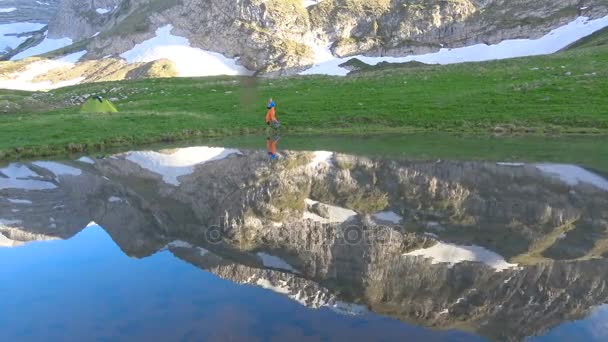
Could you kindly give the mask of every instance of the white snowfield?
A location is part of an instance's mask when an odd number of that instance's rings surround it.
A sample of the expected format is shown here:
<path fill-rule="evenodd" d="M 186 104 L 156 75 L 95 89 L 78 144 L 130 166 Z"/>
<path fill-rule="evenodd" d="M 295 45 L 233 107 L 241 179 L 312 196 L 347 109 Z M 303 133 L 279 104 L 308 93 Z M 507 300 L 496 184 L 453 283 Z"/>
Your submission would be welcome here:
<path fill-rule="evenodd" d="M 63 68 L 72 68 L 79 59 L 86 54 L 86 51 L 81 51 L 53 60 L 42 60 L 29 64 L 24 71 L 11 74 L 8 79 L 0 80 L 0 88 L 9 89 L 36 91 L 52 89 L 78 84 L 85 78 L 81 77 L 75 79 L 61 82 L 53 83 L 49 81 L 38 82 L 34 82 L 34 79 L 39 76 L 47 73 L 54 69 Z"/>
<path fill-rule="evenodd" d="M 382 221 L 389 222 L 395 224 L 399 224 L 402 220 L 403 218 L 399 215 L 392 211 L 382 211 L 384 212 L 379 212 L 372 215 L 373 218 L 377 220 Z"/>
<path fill-rule="evenodd" d="M 0 53 L 9 49 L 13 49 L 17 47 L 24 42 L 29 38 L 28 36 L 18 37 L 16 36 L 18 35 L 29 32 L 37 31 L 43 28 L 46 24 L 23 22 L 18 23 L 0 24 Z"/>
<path fill-rule="evenodd" d="M 0 190 L 5 189 L 35 190 L 40 190 L 55 189 L 56 185 L 50 182 L 43 181 L 38 179 L 40 176 L 32 171 L 27 166 L 20 164 L 10 164 L 4 168 L 0 168 Z"/>
<path fill-rule="evenodd" d="M 212 161 L 223 159 L 233 154 L 240 154 L 240 150 L 214 147 L 193 147 L 177 149 L 175 152 L 168 154 L 151 151 L 133 152 L 126 153 L 126 159 L 154 173 L 161 175 L 164 181 L 168 184 L 180 186 L 179 177 L 193 173 L 196 166 Z"/>
<path fill-rule="evenodd" d="M 8 13 L 13 12 L 17 10 L 17 8 L 13 7 L 9 7 L 11 8 L 0 8 L 0 13 Z"/>
<path fill-rule="evenodd" d="M 78 176 L 82 174 L 82 171 L 76 168 L 56 162 L 38 161 L 32 163 L 32 164 L 47 170 L 52 173 L 57 177 L 62 176 Z"/>
<path fill-rule="evenodd" d="M 520 39 L 506 40 L 494 45 L 479 44 L 465 47 L 450 49 L 444 48 L 437 52 L 427 54 L 402 57 L 368 57 L 360 55 L 343 58 L 332 57 L 328 47 L 311 46 L 315 52 L 316 58 L 315 65 L 301 73 L 303 75 L 322 74 L 326 75 L 345 76 L 349 71 L 339 66 L 352 58 L 356 58 L 370 65 L 375 65 L 381 62 L 403 63 L 414 61 L 430 64 L 448 64 L 484 61 L 529 56 L 549 54 L 554 53 L 587 36 L 608 26 L 608 16 L 590 21 L 588 17 L 580 17 L 566 25 L 555 29 L 546 35 L 538 39 Z"/>
<path fill-rule="evenodd" d="M 156 30 L 156 37 L 152 38 L 137 45 L 130 50 L 120 55 L 123 58 L 129 63 L 144 62 L 150 62 L 162 59 L 167 59 L 174 62 L 180 77 L 190 77 L 224 75 L 251 75 L 252 72 L 243 67 L 238 65 L 236 59 L 227 58 L 221 54 L 192 47 L 188 39 L 180 36 L 175 36 L 171 34 L 173 27 L 172 25 L 166 25 Z"/>
<path fill-rule="evenodd" d="M 432 264 L 445 263 L 452 265 L 465 261 L 480 262 L 485 264 L 493 268 L 497 271 L 501 271 L 519 266 L 516 264 L 510 264 L 501 256 L 491 251 L 479 246 L 465 246 L 441 242 L 440 242 L 429 248 L 417 250 L 404 254 L 404 256 L 418 256 L 431 259 Z"/>
<path fill-rule="evenodd" d="M 41 43 L 26 50 L 19 53 L 11 58 L 12 61 L 15 61 L 30 57 L 36 56 L 59 49 L 70 45 L 74 42 L 69 38 L 65 38 L 55 39 L 45 38 Z"/>
<path fill-rule="evenodd" d="M 566 164 L 535 164 L 536 168 L 558 179 L 571 186 L 575 186 L 581 183 L 584 183 L 592 185 L 600 189 L 608 191 L 608 180 L 579 166 Z"/>
<path fill-rule="evenodd" d="M 262 252 L 257 252 L 257 256 L 261 258 L 263 265 L 266 267 L 289 271 L 295 273 L 300 273 L 295 268 L 281 258 L 279 257 Z"/>

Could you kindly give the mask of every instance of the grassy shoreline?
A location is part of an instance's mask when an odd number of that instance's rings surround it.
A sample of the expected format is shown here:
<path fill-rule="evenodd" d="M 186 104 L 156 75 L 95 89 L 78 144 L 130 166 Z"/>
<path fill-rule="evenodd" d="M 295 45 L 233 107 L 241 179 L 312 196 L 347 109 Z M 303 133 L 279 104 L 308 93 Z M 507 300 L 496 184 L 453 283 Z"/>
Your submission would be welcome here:
<path fill-rule="evenodd" d="M 44 92 L 27 92 L 0 90 L 0 111 L 6 108 L 0 118 L 0 160 L 101 151 L 108 148 L 136 146 L 159 142 L 185 141 L 198 138 L 258 134 L 264 130 L 265 101 L 269 96 L 276 99 L 279 118 L 289 134 L 358 134 L 431 132 L 485 135 L 489 134 L 542 136 L 595 135 L 608 135 L 608 45 L 577 48 L 551 55 L 488 62 L 447 65 L 388 66 L 372 67 L 347 77 L 318 76 L 274 78 L 223 77 L 155 79 L 85 84 Z M 78 103 L 93 94 L 112 99 L 121 112 L 114 114 L 80 114 Z"/>
<path fill-rule="evenodd" d="M 109 151 L 144 148 L 151 145 L 168 144 L 186 144 L 209 139 L 226 138 L 229 142 L 232 138 L 265 136 L 267 132 L 263 129 L 256 130 L 244 128 L 236 130 L 201 131 L 187 130 L 180 132 L 173 132 L 156 136 L 147 136 L 129 137 L 117 136 L 95 142 L 59 144 L 9 148 L 0 151 L 0 161 L 11 161 L 41 157 L 51 157 L 103 153 Z M 548 137 L 552 138 L 581 137 L 594 137 L 608 140 L 608 132 L 589 129 L 582 133 L 580 129 L 570 131 L 566 130 L 546 129 L 536 129 L 532 131 L 528 128 L 519 130 L 513 129 L 505 133 L 501 130 L 499 134 L 481 130 L 464 132 L 456 130 L 436 131 L 437 130 L 406 127 L 400 127 L 394 128 L 387 127 L 383 128 L 357 129 L 332 129 L 322 130 L 316 129 L 282 130 L 280 135 L 296 137 L 305 137 L 311 135 L 329 135 L 345 137 L 354 137 L 383 134 L 388 135 L 435 134 L 461 136 L 467 136 L 473 138 L 481 138 L 490 136 L 506 138 Z"/>
<path fill-rule="evenodd" d="M 578 164 L 601 174 L 608 175 L 608 144 L 598 143 L 597 137 L 564 135 L 560 136 L 543 136 L 533 135 L 507 136 L 468 134 L 414 133 L 394 133 L 356 134 L 350 133 L 339 134 L 283 134 L 278 143 L 279 153 L 286 150 L 297 151 L 309 151 L 324 150 L 376 158 L 416 160 L 447 160 L 501 162 L 553 163 Z M 235 148 L 249 150 L 262 150 L 266 148 L 266 134 L 248 134 L 244 135 L 225 136 L 209 138 L 200 137 L 182 141 L 164 142 L 153 142 L 135 147 L 129 146 L 107 147 L 101 150 L 81 152 L 64 152 L 49 155 L 55 160 L 74 160 L 84 155 L 102 157 L 131 150 L 155 150 L 180 148 L 192 146 L 211 146 Z M 33 155 L 19 161 L 33 161 L 44 157 Z M 0 166 L 16 160 L 0 160 Z"/>

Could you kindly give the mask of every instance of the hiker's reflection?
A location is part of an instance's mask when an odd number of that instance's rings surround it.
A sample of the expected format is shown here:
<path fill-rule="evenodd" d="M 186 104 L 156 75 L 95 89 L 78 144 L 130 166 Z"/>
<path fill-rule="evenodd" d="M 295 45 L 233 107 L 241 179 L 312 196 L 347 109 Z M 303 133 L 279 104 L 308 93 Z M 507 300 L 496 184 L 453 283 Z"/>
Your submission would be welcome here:
<path fill-rule="evenodd" d="M 278 157 L 277 152 L 277 144 L 280 138 L 278 135 L 277 135 L 272 138 L 271 137 L 267 137 L 266 142 L 268 154 L 272 160 L 276 159 Z"/>

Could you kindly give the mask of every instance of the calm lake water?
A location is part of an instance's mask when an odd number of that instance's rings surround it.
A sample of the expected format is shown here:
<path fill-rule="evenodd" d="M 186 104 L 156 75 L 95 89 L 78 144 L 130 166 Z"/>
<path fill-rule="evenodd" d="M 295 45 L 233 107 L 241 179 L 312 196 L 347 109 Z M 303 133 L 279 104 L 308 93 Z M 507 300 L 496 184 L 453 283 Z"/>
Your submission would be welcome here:
<path fill-rule="evenodd" d="M 608 185 L 605 148 L 597 139 L 516 139 L 409 136 L 365 137 L 277 137 L 271 136 L 209 141 L 191 146 L 155 147 L 139 151 L 108 153 L 50 161 L 18 161 L 0 164 L 0 324 L 0 341 L 147 341 L 154 340 L 177 341 L 301 341 L 604 341 L 608 339 Z"/>

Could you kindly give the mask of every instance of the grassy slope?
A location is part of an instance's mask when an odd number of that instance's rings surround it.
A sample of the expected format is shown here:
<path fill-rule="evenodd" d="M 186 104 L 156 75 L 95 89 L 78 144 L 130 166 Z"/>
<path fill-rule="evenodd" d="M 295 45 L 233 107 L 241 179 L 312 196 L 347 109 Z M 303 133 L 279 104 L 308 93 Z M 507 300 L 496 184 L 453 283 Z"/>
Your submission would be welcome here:
<path fill-rule="evenodd" d="M 302 132 L 399 132 L 421 130 L 456 132 L 489 132 L 499 126 L 511 130 L 541 133 L 546 132 L 608 133 L 608 45 L 574 49 L 553 55 L 481 63 L 384 69 L 366 72 L 345 78 L 323 77 L 299 77 L 255 80 L 240 78 L 162 79 L 81 85 L 36 95 L 36 105 L 22 105 L 18 113 L 0 115 L 0 159 L 20 156 L 53 154 L 67 150 L 78 151 L 125 144 L 175 140 L 199 136 L 213 136 L 254 132 L 262 129 L 266 97 L 273 96 L 278 104 L 278 115 L 288 130 Z M 61 108 L 66 100 L 78 95 L 100 93 L 111 90 L 107 97 L 121 97 L 116 103 L 121 114 L 81 114 L 76 106 Z M 28 98 L 20 93 L 16 101 L 26 104 Z"/>

